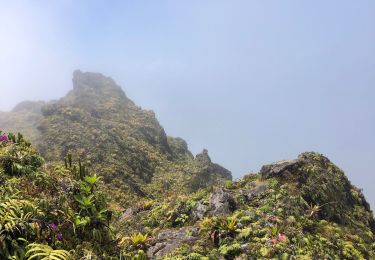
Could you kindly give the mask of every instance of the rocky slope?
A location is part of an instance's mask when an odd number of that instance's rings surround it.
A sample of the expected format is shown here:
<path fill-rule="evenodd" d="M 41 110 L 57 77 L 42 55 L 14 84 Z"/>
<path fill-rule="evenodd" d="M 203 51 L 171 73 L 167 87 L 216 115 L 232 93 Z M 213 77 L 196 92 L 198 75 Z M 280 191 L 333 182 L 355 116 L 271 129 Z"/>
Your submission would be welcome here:
<path fill-rule="evenodd" d="M 316 153 L 303 153 L 296 160 L 277 162 L 263 167 L 259 173 L 247 175 L 240 181 L 226 183 L 225 187 L 216 187 L 213 192 L 201 191 L 190 196 L 169 198 L 162 202 L 145 203 L 129 209 L 124 214 L 120 223 L 124 233 L 141 232 L 153 235 L 154 239 L 148 243 L 147 254 L 151 259 L 273 259 L 373 259 L 375 255 L 375 221 L 369 206 L 360 190 L 352 186 L 342 171 L 325 157 Z"/>
<path fill-rule="evenodd" d="M 369 206 L 360 190 L 350 184 L 342 171 L 325 157 L 316 153 L 303 153 L 296 160 L 277 162 L 263 167 L 259 173 L 250 174 L 238 181 L 227 181 L 224 186 L 200 190 L 191 194 L 160 197 L 155 199 L 143 198 L 124 211 L 109 210 L 107 185 L 104 190 L 100 178 L 69 158 L 65 164 L 51 164 L 45 161 L 21 135 L 5 135 L 0 133 L 0 259 L 39 259 L 42 255 L 54 259 L 132 259 L 136 260 L 151 259 L 248 259 L 375 259 L 375 221 Z M 207 159 L 205 152 L 201 159 Z"/>
<path fill-rule="evenodd" d="M 75 71 L 73 77 L 73 89 L 64 97 L 57 101 L 46 103 L 29 103 L 17 106 L 11 113 L 2 113 L 0 120 L 0 125 L 4 131 L 16 131 L 25 130 L 26 134 L 36 145 L 38 151 L 50 161 L 57 162 L 63 160 L 68 154 L 72 154 L 77 158 L 81 158 L 83 163 L 97 171 L 103 177 L 104 183 L 110 187 L 109 191 L 117 206 L 121 206 L 142 197 L 156 197 L 161 194 L 165 195 L 176 192 L 186 193 L 217 184 L 231 178 L 231 173 L 219 165 L 212 163 L 206 151 L 194 158 L 183 139 L 170 137 L 166 133 L 157 120 L 153 112 L 144 110 L 134 104 L 113 80 L 98 73 Z"/>

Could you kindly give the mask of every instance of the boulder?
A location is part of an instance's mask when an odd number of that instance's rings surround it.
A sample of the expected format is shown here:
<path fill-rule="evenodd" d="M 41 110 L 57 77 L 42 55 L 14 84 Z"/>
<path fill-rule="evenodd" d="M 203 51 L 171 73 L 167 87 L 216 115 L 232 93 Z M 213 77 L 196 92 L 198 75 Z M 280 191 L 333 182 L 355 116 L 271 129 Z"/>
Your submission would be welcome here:
<path fill-rule="evenodd" d="M 212 194 L 209 200 L 209 207 L 212 214 L 213 215 L 224 215 L 229 214 L 235 210 L 236 208 L 236 203 L 233 197 L 229 191 L 223 188 L 217 188 Z"/>
<path fill-rule="evenodd" d="M 262 179 L 266 179 L 274 177 L 279 177 L 284 174 L 292 172 L 296 169 L 301 166 L 301 161 L 300 159 L 296 159 L 294 160 L 288 160 L 280 161 L 266 165 L 265 165 L 261 168 L 260 172 Z"/>
<path fill-rule="evenodd" d="M 250 201 L 261 196 L 267 190 L 267 186 L 263 183 L 258 183 L 252 182 L 248 185 L 247 189 L 242 190 L 242 196 L 243 194 L 246 198 L 246 199 Z"/>
<path fill-rule="evenodd" d="M 174 229 L 164 230 L 159 233 L 156 239 L 156 243 L 147 250 L 147 256 L 151 259 L 160 259 L 164 256 L 172 252 L 181 245 L 185 243 L 189 243 L 191 244 L 196 241 L 196 237 L 198 233 L 198 227 L 185 227 L 187 228 Z"/>
<path fill-rule="evenodd" d="M 203 218 L 207 212 L 208 210 L 208 206 L 203 204 L 204 203 L 199 202 L 193 209 L 192 211 L 193 217 L 195 220 L 199 220 L 203 219 Z"/>
<path fill-rule="evenodd" d="M 140 211 L 136 208 L 133 207 L 129 208 L 120 216 L 119 221 L 122 222 L 129 219 L 136 217 L 134 216 Z"/>

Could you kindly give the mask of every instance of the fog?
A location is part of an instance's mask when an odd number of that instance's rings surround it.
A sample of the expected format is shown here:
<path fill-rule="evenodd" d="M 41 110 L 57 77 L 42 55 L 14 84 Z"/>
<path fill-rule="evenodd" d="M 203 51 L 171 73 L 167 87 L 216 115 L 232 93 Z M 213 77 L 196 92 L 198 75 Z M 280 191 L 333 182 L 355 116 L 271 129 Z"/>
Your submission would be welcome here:
<path fill-rule="evenodd" d="M 56 99 L 65 95 L 72 87 L 71 80 L 73 69 L 99 72 L 112 77 L 138 105 L 154 111 L 168 134 L 185 138 L 194 154 L 207 147 L 213 160 L 230 169 L 236 178 L 251 171 L 258 171 L 263 164 L 277 160 L 294 158 L 303 151 L 316 151 L 324 154 L 344 170 L 352 182 L 363 189 L 367 198 L 375 209 L 375 179 L 373 163 L 375 156 L 375 1 L 291 1 L 280 1 L 0 1 L 0 110 L 9 110 L 20 101 Z"/>

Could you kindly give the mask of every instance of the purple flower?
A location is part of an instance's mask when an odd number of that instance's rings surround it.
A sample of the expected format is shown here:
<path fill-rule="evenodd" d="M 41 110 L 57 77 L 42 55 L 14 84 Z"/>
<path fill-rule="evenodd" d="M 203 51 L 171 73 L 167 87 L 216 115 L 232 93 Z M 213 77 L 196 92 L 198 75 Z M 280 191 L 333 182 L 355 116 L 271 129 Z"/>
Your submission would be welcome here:
<path fill-rule="evenodd" d="M 53 230 L 55 230 L 57 227 L 57 225 L 53 223 L 49 224 L 48 223 L 48 227 L 52 229 Z"/>
<path fill-rule="evenodd" d="M 60 232 L 57 234 L 57 238 L 60 242 L 61 241 L 63 237 L 62 232 Z"/>
<path fill-rule="evenodd" d="M 8 136 L 5 134 L 1 135 L 0 136 L 0 142 L 8 142 L 9 140 Z"/>

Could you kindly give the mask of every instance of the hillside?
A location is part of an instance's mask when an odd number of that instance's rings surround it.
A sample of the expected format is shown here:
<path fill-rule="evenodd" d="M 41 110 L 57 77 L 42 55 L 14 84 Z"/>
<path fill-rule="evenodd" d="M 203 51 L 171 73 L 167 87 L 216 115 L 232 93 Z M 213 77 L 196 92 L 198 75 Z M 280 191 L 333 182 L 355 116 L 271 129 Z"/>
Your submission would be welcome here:
<path fill-rule="evenodd" d="M 93 169 L 103 177 L 104 184 L 110 186 L 109 192 L 112 201 L 116 202 L 115 207 L 122 207 L 143 197 L 153 198 L 161 195 L 166 196 L 170 193 L 188 193 L 199 189 L 222 183 L 226 180 L 231 179 L 231 173 L 219 165 L 212 162 L 206 150 L 194 157 L 188 149 L 187 143 L 183 139 L 168 137 L 152 111 L 143 110 L 127 97 L 121 88 L 113 80 L 98 73 L 75 71 L 73 77 L 73 89 L 64 97 L 57 101 L 45 103 L 26 103 L 31 109 L 26 106 L 18 105 L 11 113 L 2 113 L 0 120 L 0 125 L 4 131 L 16 132 L 21 131 L 36 145 L 38 151 L 51 162 L 61 162 L 69 154 L 82 159 L 82 163 Z"/>
<path fill-rule="evenodd" d="M 52 164 L 41 157 L 29 142 L 20 135 L 0 134 L 0 259 L 47 259 L 208 259 L 373 259 L 375 255 L 375 223 L 373 215 L 361 191 L 352 185 L 341 170 L 325 157 L 316 153 L 304 153 L 294 160 L 278 162 L 264 166 L 259 173 L 250 174 L 238 181 L 227 181 L 224 186 L 218 186 L 213 189 L 203 189 L 188 195 L 178 195 L 155 199 L 141 199 L 123 212 L 111 211 L 107 201 L 108 193 L 99 186 L 101 178 L 69 157 L 66 163 Z M 204 153 L 199 160 L 208 160 Z"/>
<path fill-rule="evenodd" d="M 325 157 L 316 153 L 304 153 L 294 160 L 278 162 L 263 167 L 259 173 L 247 175 L 242 180 L 234 182 L 228 181 L 224 187 L 217 187 L 211 192 L 199 192 L 187 197 L 170 198 L 162 202 L 157 202 L 132 208 L 123 215 L 122 227 L 125 232 L 141 230 L 154 236 L 155 240 L 150 244 L 147 253 L 150 258 L 185 259 L 271 259 L 373 259 L 375 251 L 374 235 L 375 225 L 373 214 L 361 191 L 352 185 L 341 170 Z"/>

